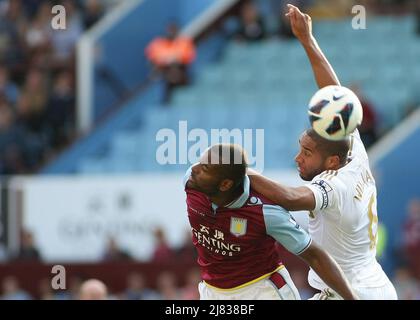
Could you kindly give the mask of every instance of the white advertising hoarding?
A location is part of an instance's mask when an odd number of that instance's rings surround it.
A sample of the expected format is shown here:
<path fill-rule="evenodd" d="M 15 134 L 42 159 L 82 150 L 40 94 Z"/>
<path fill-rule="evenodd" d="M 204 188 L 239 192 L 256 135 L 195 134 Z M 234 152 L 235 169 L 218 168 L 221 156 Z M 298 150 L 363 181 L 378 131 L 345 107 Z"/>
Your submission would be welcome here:
<path fill-rule="evenodd" d="M 45 260 L 50 261 L 75 260 L 96 261 L 102 257 L 109 236 L 114 236 L 119 245 L 138 259 L 149 259 L 154 246 L 153 233 L 154 227 L 161 227 L 165 230 L 169 241 L 176 246 L 181 243 L 188 227 L 188 222 L 185 212 L 185 197 L 181 184 L 181 179 L 179 175 L 162 177 L 154 175 L 150 176 L 121 177 L 111 176 L 104 177 L 96 176 L 76 177 L 78 176 L 60 177 L 31 178 L 21 180 L 21 186 L 23 193 L 23 226 L 34 233 L 35 240 Z"/>

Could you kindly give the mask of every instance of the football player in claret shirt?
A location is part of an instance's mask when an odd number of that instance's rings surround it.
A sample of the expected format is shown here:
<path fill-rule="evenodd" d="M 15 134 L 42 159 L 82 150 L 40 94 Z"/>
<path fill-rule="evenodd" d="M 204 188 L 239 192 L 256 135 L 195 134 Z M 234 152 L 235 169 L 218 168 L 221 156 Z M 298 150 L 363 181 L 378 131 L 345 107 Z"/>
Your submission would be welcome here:
<path fill-rule="evenodd" d="M 229 144 L 218 144 L 207 149 L 200 158 L 200 162 L 189 168 L 184 179 L 188 216 L 191 225 L 192 239 L 198 253 L 197 261 L 201 269 L 202 280 L 199 285 L 200 299 L 300 299 L 299 294 L 275 247 L 276 241 L 308 263 L 322 278 L 332 288 L 347 299 L 357 299 L 342 272 L 334 260 L 322 249 L 312 242 L 311 237 L 295 222 L 290 213 L 253 190 L 246 172 L 247 166 L 245 153 L 240 146 Z"/>

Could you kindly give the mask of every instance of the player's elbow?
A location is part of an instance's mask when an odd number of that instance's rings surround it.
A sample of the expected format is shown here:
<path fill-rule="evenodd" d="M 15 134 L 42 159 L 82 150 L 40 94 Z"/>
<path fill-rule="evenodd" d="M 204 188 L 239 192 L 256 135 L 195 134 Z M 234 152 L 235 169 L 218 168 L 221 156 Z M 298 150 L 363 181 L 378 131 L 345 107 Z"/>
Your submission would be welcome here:
<path fill-rule="evenodd" d="M 296 211 L 296 201 L 297 199 L 291 196 L 286 196 L 284 200 L 282 206 L 285 209 L 289 211 Z"/>
<path fill-rule="evenodd" d="M 285 209 L 289 211 L 293 211 L 294 209 L 296 199 L 294 195 L 292 193 L 286 192 L 281 192 L 283 193 L 277 192 L 273 192 L 271 196 L 269 198 L 278 205 Z"/>
<path fill-rule="evenodd" d="M 284 203 L 283 207 L 287 210 L 291 211 L 306 210 L 311 210 L 311 208 L 309 208 L 307 203 L 305 194 L 304 194 L 297 188 L 289 188 L 285 195 L 284 199 Z"/>
<path fill-rule="evenodd" d="M 305 261 L 310 267 L 316 270 L 323 258 L 325 258 L 325 254 L 324 251 L 313 242 L 312 242 L 308 248 L 298 256 Z"/>

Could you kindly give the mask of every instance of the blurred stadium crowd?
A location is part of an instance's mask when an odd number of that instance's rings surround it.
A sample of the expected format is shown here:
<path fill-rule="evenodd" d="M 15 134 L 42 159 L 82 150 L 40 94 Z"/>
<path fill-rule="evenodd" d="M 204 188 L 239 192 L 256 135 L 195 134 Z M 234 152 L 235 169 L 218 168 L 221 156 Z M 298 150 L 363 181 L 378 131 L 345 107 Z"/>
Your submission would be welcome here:
<path fill-rule="evenodd" d="M 157 279 L 155 288 L 150 288 L 144 276 L 140 273 L 131 273 L 126 276 L 126 288 L 120 292 L 115 292 L 108 289 L 108 294 L 107 299 L 114 300 L 198 300 L 197 284 L 201 279 L 199 271 L 196 269 L 187 270 L 186 277 L 186 283 L 182 285 L 179 284 L 178 277 L 173 273 L 169 271 L 160 273 Z M 51 279 L 47 278 L 41 279 L 37 286 L 37 290 L 34 294 L 30 294 L 22 288 L 18 279 L 12 275 L 4 278 L 1 284 L 2 294 L 0 297 L 3 300 L 30 300 L 34 299 L 41 300 L 80 300 L 80 288 L 82 284 L 86 279 L 76 276 L 68 279 L 68 289 L 64 290 L 53 290 L 51 286 Z"/>
<path fill-rule="evenodd" d="M 96 23 L 119 0 L 67 0 L 59 1 L 37 0 L 0 0 L 0 175 L 8 175 L 34 173 L 47 161 L 77 138 L 75 127 L 75 105 L 76 101 L 75 82 L 75 45 L 82 34 Z M 185 272 L 183 284 L 171 271 L 162 272 L 154 283 L 150 284 L 140 272 L 126 275 L 126 289 L 119 291 L 109 290 L 109 299 L 198 299 L 197 284 L 200 280 L 199 271 L 194 268 Z M 410 258 L 420 256 L 420 199 L 413 199 L 408 208 L 403 240 L 399 251 L 395 254 L 400 262 L 392 280 L 397 290 L 400 299 L 420 299 L 420 282 L 413 275 L 420 267 Z M 9 275 L 1 280 L 0 299 L 78 299 L 81 284 L 84 278 L 75 276 L 68 281 L 69 290 L 56 292 L 51 287 L 49 278 L 41 279 L 37 285 L 37 292 L 27 292 L 19 279 Z M 231 35 L 233 41 L 257 41 L 268 37 L 263 19 L 251 4 L 245 4 L 238 20 L 239 28 Z M 181 248 L 172 248 L 167 242 L 163 230 L 157 229 L 155 233 L 155 249 L 151 263 L 167 263 L 173 260 L 195 262 L 195 253 L 189 235 Z M 36 236 L 27 231 L 22 231 L 20 252 L 12 258 L 3 252 L 0 256 L 2 262 L 42 262 L 42 255 L 36 247 Z M 420 35 L 420 1 L 398 0 L 376 0 L 369 3 L 378 9 L 408 7 L 418 10 L 418 31 Z M 367 146 L 376 140 L 374 107 L 367 100 L 365 104 L 366 115 L 362 129 Z M 116 239 L 110 238 L 102 262 L 133 261 L 129 253 L 119 247 Z M 55 33 L 51 28 L 51 6 L 55 4 L 64 4 L 67 14 L 67 30 Z M 309 298 L 313 293 L 307 284 L 305 272 L 290 270 L 303 299 Z M 281 19 L 277 36 L 292 37 L 287 24 Z M 340 4 L 349 1 L 336 1 L 336 16 L 340 16 Z M 293 1 L 299 5 L 312 5 L 315 1 Z"/>
<path fill-rule="evenodd" d="M 98 21 L 107 10 L 118 2 L 110 0 L 104 1 L 94 0 L 82 1 L 66 0 L 62 1 L 36 0 L 0 0 L 0 151 L 0 175 L 17 174 L 34 172 L 53 154 L 67 145 L 75 136 L 75 46 L 82 33 Z M 51 24 L 52 13 L 51 9 L 54 4 L 64 5 L 66 12 L 66 30 L 54 31 Z"/>
<path fill-rule="evenodd" d="M 119 276 L 124 282 L 123 289 L 118 290 L 110 286 L 106 279 L 102 279 L 107 288 L 107 299 L 114 300 L 194 300 L 199 299 L 198 289 L 197 285 L 201 278 L 199 269 L 196 265 L 196 251 L 192 244 L 190 235 L 188 230 L 183 244 L 176 248 L 170 246 L 162 229 L 158 228 L 154 231 L 155 247 L 150 261 L 136 261 L 129 252 L 120 246 L 114 238 L 110 237 L 101 260 L 96 263 L 110 266 L 115 271 L 121 263 L 124 267 L 133 263 L 136 270 L 141 269 L 135 267 L 135 263 L 147 263 L 151 269 L 157 268 L 161 271 L 149 271 L 145 272 L 135 271 L 125 273 Z M 30 300 L 34 299 L 51 300 L 76 300 L 81 299 L 80 294 L 81 285 L 90 278 L 85 272 L 75 273 L 66 279 L 66 290 L 54 290 L 51 285 L 52 281 L 50 276 L 43 278 L 29 286 L 21 281 L 17 275 L 8 275 L 2 278 L 0 286 L 0 300 Z M 36 244 L 36 240 L 30 231 L 22 230 L 21 247 L 17 256 L 7 259 L 16 266 L 27 266 L 38 263 L 43 263 L 42 255 Z M 314 292 L 307 283 L 306 276 L 306 271 L 299 267 L 290 271 L 303 300 L 312 296 Z M 171 268 L 175 260 L 181 268 Z M 106 275 L 99 273 L 95 277 L 100 280 Z M 285 249 L 278 247 L 279 251 L 285 254 Z M 152 272 L 154 276 L 149 276 Z"/>

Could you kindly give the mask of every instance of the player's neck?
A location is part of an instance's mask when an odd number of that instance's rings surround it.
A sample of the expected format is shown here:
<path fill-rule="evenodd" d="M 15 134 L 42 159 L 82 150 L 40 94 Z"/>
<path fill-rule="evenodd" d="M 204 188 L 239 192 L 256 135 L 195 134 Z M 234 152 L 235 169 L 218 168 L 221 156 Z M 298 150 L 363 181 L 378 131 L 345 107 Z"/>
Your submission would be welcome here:
<path fill-rule="evenodd" d="M 225 193 L 215 196 L 209 197 L 212 203 L 216 204 L 219 207 L 224 207 L 228 205 L 233 202 L 241 196 L 243 192 L 243 187 L 239 187 L 229 193 Z"/>

